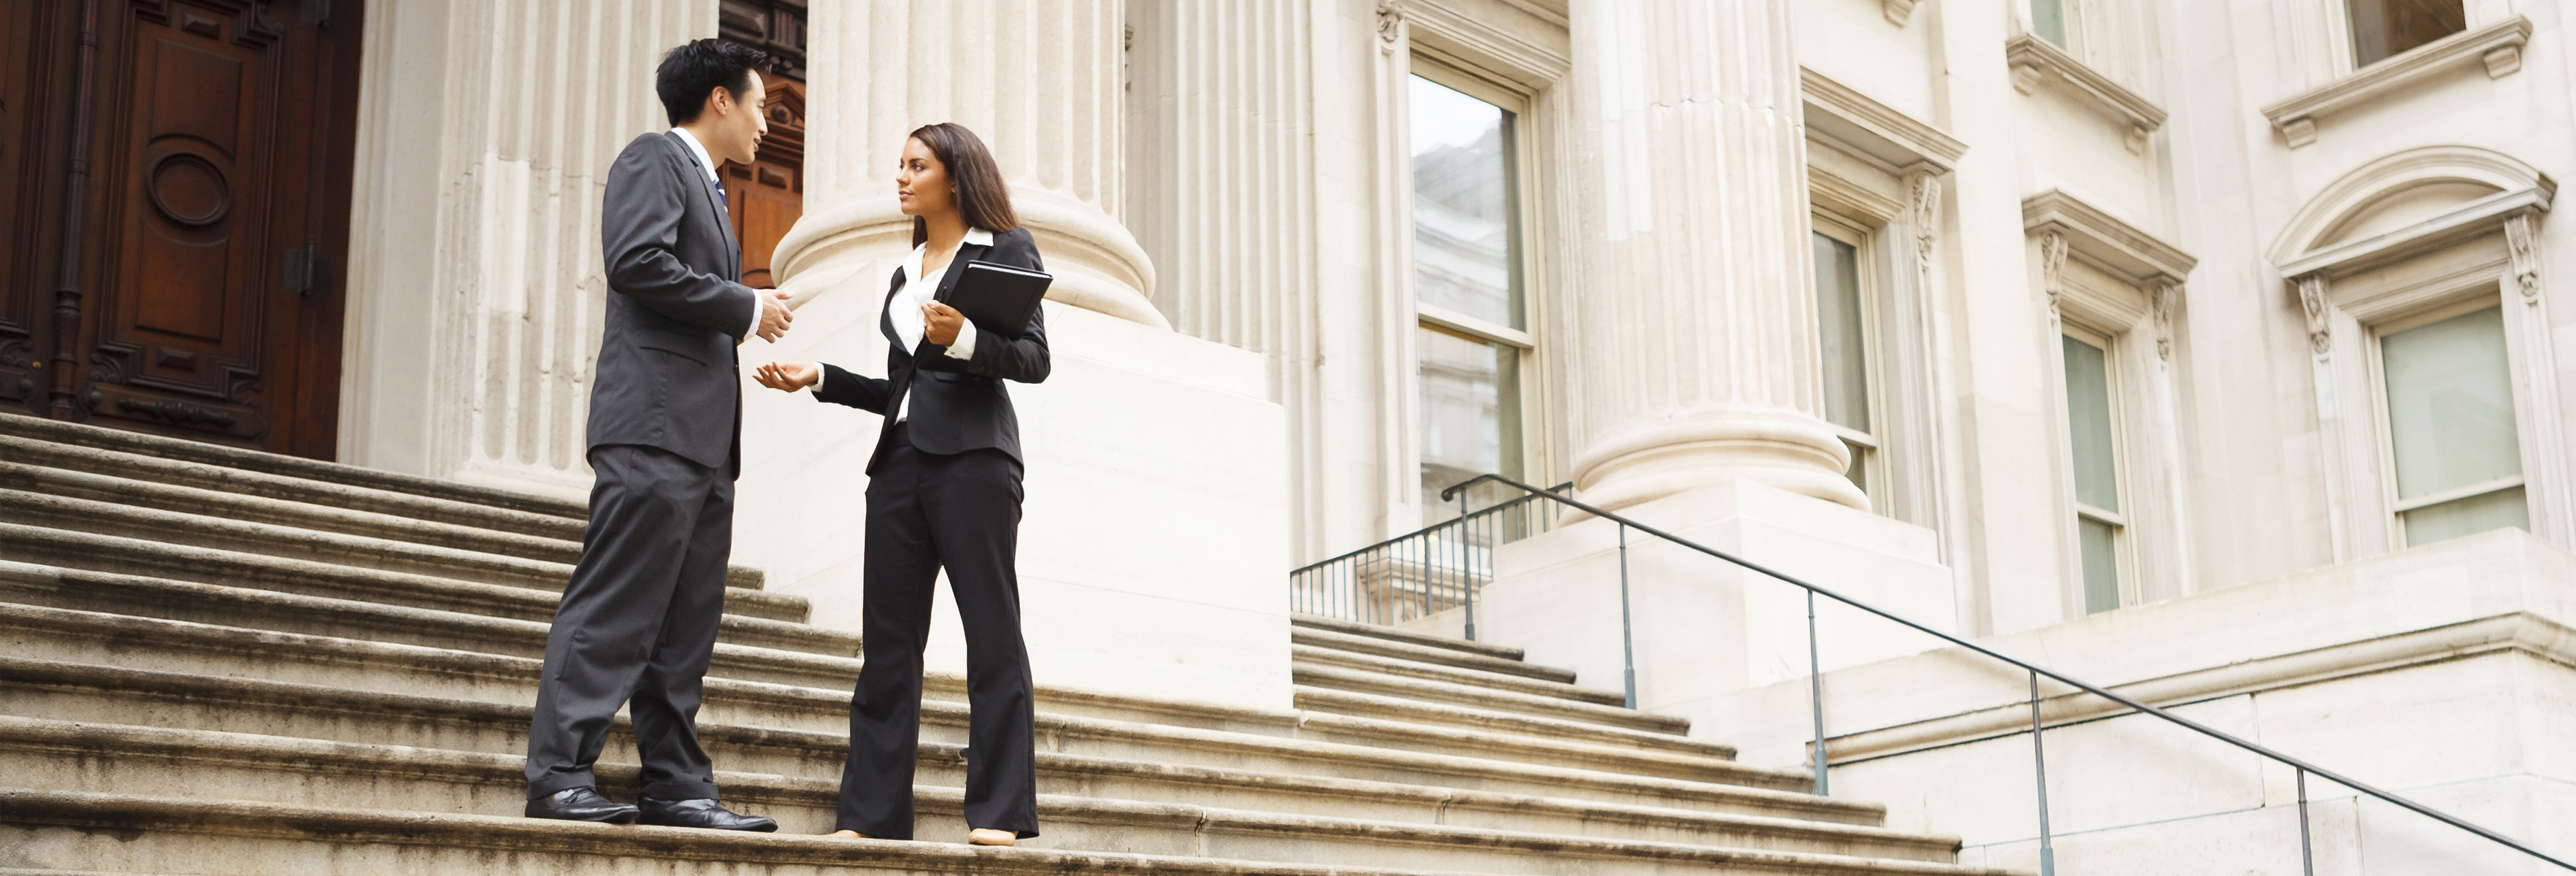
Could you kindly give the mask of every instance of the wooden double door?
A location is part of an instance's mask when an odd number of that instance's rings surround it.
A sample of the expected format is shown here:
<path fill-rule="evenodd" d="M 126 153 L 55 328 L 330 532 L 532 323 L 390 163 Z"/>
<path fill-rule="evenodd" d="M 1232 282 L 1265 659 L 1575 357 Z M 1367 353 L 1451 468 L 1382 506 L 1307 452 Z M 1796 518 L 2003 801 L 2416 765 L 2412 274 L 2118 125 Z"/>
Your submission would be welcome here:
<path fill-rule="evenodd" d="M 327 459 L 335 450 L 362 3 L 358 0 L 9 0 L 0 6 L 0 276 L 0 409 Z"/>

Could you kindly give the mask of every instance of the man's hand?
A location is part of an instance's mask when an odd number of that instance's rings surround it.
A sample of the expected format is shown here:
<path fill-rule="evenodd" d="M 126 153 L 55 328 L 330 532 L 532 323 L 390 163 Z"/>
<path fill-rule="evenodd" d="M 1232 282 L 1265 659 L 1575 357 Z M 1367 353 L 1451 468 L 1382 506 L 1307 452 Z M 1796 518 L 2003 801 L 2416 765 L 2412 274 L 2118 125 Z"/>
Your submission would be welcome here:
<path fill-rule="evenodd" d="M 924 338 L 932 343 L 944 346 L 954 345 L 964 322 L 963 314 L 941 302 L 932 301 L 924 304 L 922 310 L 925 326 Z"/>
<path fill-rule="evenodd" d="M 772 362 L 756 367 L 754 377 L 761 385 L 778 390 L 791 392 L 806 388 L 818 382 L 821 374 L 819 364 L 811 362 Z"/>
<path fill-rule="evenodd" d="M 786 305 L 788 294 L 774 290 L 754 290 L 761 303 L 761 313 L 756 333 L 762 340 L 775 343 L 788 331 L 794 315 Z"/>

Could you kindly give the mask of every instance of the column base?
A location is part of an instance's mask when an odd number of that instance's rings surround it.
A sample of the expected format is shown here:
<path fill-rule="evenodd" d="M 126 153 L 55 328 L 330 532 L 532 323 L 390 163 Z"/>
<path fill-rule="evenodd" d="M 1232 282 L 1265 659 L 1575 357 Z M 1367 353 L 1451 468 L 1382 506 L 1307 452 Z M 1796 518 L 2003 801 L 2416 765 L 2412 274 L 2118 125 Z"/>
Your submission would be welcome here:
<path fill-rule="evenodd" d="M 1824 422 L 1798 414 L 1765 411 L 1712 413 L 1681 420 L 1645 423 L 1621 429 L 1597 440 L 1572 466 L 1579 496 L 1586 502 L 1615 512 L 1694 489 L 1735 481 L 1750 481 L 1868 511 L 1869 499 L 1844 476 L 1849 454 L 1838 436 Z"/>

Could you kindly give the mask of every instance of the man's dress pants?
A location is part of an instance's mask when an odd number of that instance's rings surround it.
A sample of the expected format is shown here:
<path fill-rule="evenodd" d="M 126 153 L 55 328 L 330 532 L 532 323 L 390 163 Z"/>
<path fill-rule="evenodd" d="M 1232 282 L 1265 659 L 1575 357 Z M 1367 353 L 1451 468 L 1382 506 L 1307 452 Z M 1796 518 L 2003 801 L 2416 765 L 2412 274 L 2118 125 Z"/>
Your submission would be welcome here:
<path fill-rule="evenodd" d="M 530 735 L 526 770 L 531 800 L 574 787 L 594 787 L 593 770 L 619 705 L 628 703 L 640 758 L 644 796 L 667 800 L 716 798 L 711 765 L 698 740 L 694 722 L 723 607 L 732 529 L 734 486 L 730 471 L 703 466 L 657 447 L 609 445 L 591 449 L 588 458 L 596 473 L 582 555 L 552 621 Z"/>

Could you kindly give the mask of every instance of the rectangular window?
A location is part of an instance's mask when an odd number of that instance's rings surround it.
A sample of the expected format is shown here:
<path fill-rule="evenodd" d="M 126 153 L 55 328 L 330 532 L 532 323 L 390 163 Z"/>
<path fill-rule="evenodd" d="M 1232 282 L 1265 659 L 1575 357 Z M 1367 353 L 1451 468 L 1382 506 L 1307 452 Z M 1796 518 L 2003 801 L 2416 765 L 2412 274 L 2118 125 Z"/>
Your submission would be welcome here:
<path fill-rule="evenodd" d="M 2381 335 L 2380 348 L 2400 523 L 2409 547 L 2499 528 L 2529 528 L 2501 306 L 2491 306 Z"/>
<path fill-rule="evenodd" d="M 2087 614 L 2117 609 L 2121 603 L 2120 555 L 2126 522 L 2122 515 L 2118 463 L 2119 453 L 2114 384 L 2108 340 L 2071 331 L 2062 337 L 2070 461 L 2074 479 L 2079 553 Z"/>
<path fill-rule="evenodd" d="M 1868 342 L 1870 321 L 1865 306 L 1858 246 L 1822 230 L 1813 233 L 1819 337 L 1824 379 L 1826 418 L 1840 435 L 1851 457 L 1846 475 L 1866 494 L 1871 490 L 1871 467 L 1877 463 L 1880 445 L 1872 427 L 1871 361 Z"/>
<path fill-rule="evenodd" d="M 2080 0 L 2030 0 L 2033 32 L 2041 38 L 2081 58 Z"/>
<path fill-rule="evenodd" d="M 2366 66 L 2465 30 L 2466 24 L 2462 0 L 2344 0 L 2347 5 L 2355 67 Z"/>
<path fill-rule="evenodd" d="M 1454 518 L 1458 505 L 1439 500 L 1440 490 L 1487 472 L 1522 479 L 1523 421 L 1519 375 L 1532 345 L 1527 333 L 1520 250 L 1518 174 L 1513 112 L 1489 100 L 1416 74 L 1408 84 L 1414 231 L 1414 281 L 1421 320 L 1416 336 L 1421 438 L 1420 481 L 1425 522 Z"/>

